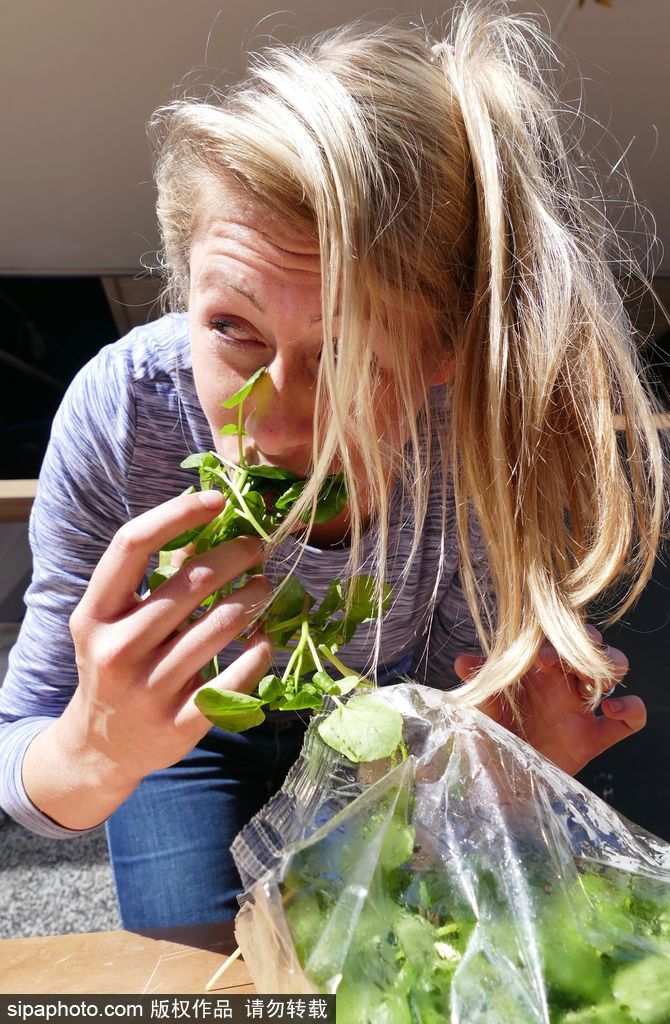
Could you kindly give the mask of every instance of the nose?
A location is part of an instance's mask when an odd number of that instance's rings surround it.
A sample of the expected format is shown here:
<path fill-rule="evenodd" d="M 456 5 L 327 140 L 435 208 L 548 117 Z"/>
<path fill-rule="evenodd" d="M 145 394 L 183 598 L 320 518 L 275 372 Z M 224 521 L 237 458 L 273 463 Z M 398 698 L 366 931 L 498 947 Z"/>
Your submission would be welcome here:
<path fill-rule="evenodd" d="M 272 461 L 301 475 L 307 471 L 312 445 L 314 406 L 316 389 L 314 370 L 300 364 L 299 360 L 284 358 L 278 355 L 272 360 L 253 393 L 253 405 L 244 425 L 250 438 L 262 454 Z"/>

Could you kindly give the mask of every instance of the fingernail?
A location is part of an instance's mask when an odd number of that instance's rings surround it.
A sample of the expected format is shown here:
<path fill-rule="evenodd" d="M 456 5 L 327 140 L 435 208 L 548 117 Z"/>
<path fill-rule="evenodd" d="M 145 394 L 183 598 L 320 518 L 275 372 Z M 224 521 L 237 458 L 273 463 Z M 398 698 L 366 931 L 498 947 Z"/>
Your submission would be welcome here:
<path fill-rule="evenodd" d="M 621 699 L 616 698 L 607 700 L 608 707 L 612 710 L 616 712 L 620 712 L 624 709 L 624 705 Z"/>
<path fill-rule="evenodd" d="M 221 492 L 215 489 L 208 490 L 199 492 L 199 498 L 203 505 L 208 508 L 215 508 L 221 506 L 223 502 L 223 496 Z"/>

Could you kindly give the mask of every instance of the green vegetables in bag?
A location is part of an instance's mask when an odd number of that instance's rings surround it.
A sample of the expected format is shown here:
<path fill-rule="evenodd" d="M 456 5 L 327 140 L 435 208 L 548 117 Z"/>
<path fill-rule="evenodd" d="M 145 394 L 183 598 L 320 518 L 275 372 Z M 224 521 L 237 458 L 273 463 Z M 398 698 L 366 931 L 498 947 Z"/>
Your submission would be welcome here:
<path fill-rule="evenodd" d="M 337 992 L 338 1019 L 347 1024 L 444 1024 L 452 1018 L 452 986 L 461 1014 L 467 1006 L 471 1019 L 496 1024 L 536 1024 L 543 1012 L 533 994 L 537 980 L 533 948 L 539 956 L 541 980 L 552 1024 L 670 1024 L 670 886 L 619 871 L 592 869 L 583 864 L 578 879 L 553 890 L 542 867 L 530 862 L 523 868 L 531 916 L 530 935 L 490 871 L 480 862 L 429 862 L 416 840 L 406 803 L 389 816 L 389 801 L 382 799 L 372 812 L 349 820 L 293 854 L 282 887 L 284 907 L 301 965 L 317 989 Z M 362 886 L 360 865 L 367 855 L 375 861 Z M 350 891 L 358 893 L 358 904 L 351 904 Z M 381 834 L 384 843 L 369 853 Z"/>

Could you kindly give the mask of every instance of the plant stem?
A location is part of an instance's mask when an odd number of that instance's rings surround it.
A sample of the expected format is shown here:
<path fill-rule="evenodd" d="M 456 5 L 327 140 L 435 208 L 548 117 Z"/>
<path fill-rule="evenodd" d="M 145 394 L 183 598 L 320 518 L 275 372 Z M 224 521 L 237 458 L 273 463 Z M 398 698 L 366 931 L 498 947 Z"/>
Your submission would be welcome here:
<path fill-rule="evenodd" d="M 240 402 L 238 410 L 238 421 L 237 425 L 238 437 L 238 441 L 239 463 L 240 467 L 245 467 L 245 462 L 243 448 L 243 402 Z"/>
<path fill-rule="evenodd" d="M 303 633 L 306 626 L 307 628 L 306 637 L 308 645 L 317 669 L 319 672 L 323 671 L 323 665 L 319 657 L 316 647 L 309 631 L 309 623 L 305 620 L 303 624 Z"/>
<path fill-rule="evenodd" d="M 250 522 L 261 538 L 268 542 L 272 539 L 258 522 L 249 509 L 241 493 L 234 482 L 229 478 L 228 482 L 230 487 L 238 501 L 242 515 Z"/>
<path fill-rule="evenodd" d="M 294 616 L 279 623 L 269 625 L 265 628 L 265 632 L 271 633 L 274 632 L 279 632 L 289 627 L 297 626 L 301 624 L 303 620 L 302 612 L 301 614 Z"/>
<path fill-rule="evenodd" d="M 325 656 L 341 673 L 343 677 L 350 676 L 358 676 L 362 679 L 364 678 L 357 672 L 349 668 L 341 662 L 331 650 L 324 644 L 319 645 L 319 649 Z"/>
<path fill-rule="evenodd" d="M 291 656 L 282 677 L 282 683 L 286 682 L 292 670 L 294 665 L 301 654 L 304 646 L 304 642 L 301 638 Z"/>

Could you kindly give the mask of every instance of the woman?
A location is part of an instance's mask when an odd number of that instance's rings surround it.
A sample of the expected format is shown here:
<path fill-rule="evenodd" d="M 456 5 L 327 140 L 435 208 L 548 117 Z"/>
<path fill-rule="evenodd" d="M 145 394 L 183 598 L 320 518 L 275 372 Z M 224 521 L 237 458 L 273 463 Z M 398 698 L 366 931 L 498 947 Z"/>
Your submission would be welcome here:
<path fill-rule="evenodd" d="M 252 692 L 273 658 L 269 639 L 257 632 L 243 650 L 235 641 L 271 592 L 268 578 L 258 575 L 185 631 L 176 631 L 202 599 L 267 556 L 255 539 L 241 538 L 193 559 L 145 601 L 138 595 L 152 554 L 181 531 L 214 518 L 224 500 L 212 493 L 174 497 L 193 480 L 178 464 L 188 453 L 212 447 L 235 459 L 237 442 L 219 432 L 233 415 L 220 406 L 260 365 L 268 368 L 245 408 L 246 460 L 286 467 L 310 479 L 265 568 L 271 580 L 292 569 L 318 599 L 331 580 L 361 570 L 393 585 L 394 604 L 374 633 L 355 638 L 345 649 L 346 662 L 387 682 L 405 671 L 443 689 L 462 679 L 457 695 L 523 730 L 529 742 L 569 771 L 644 724 L 644 706 L 638 697 L 598 700 L 626 671 L 625 655 L 601 646 L 599 634 L 585 625 L 588 606 L 616 581 L 632 580 L 619 612 L 641 591 L 652 567 L 663 516 L 662 456 L 650 405 L 638 376 L 630 329 L 608 264 L 611 240 L 581 195 L 555 120 L 556 101 L 538 74 L 534 27 L 491 4 L 461 8 L 449 42 L 432 43 L 420 29 L 347 27 L 292 50 L 274 49 L 259 59 L 240 86 L 215 104 L 178 103 L 156 115 L 158 212 L 174 313 L 102 351 L 78 376 L 56 420 L 31 524 L 35 569 L 25 621 L 2 693 L 2 802 L 16 819 L 42 833 L 66 837 L 106 820 L 124 926 L 143 927 L 221 919 L 234 914 L 239 881 L 227 851 L 233 836 L 278 785 L 299 751 L 304 724 L 283 715 L 239 737 L 211 728 L 192 703 L 203 665 L 218 651 L 224 670 L 214 685 Z M 301 518 L 326 472 L 345 475 L 350 503 L 337 521 L 300 531 Z M 627 455 L 617 445 L 613 416 L 624 416 Z"/>

